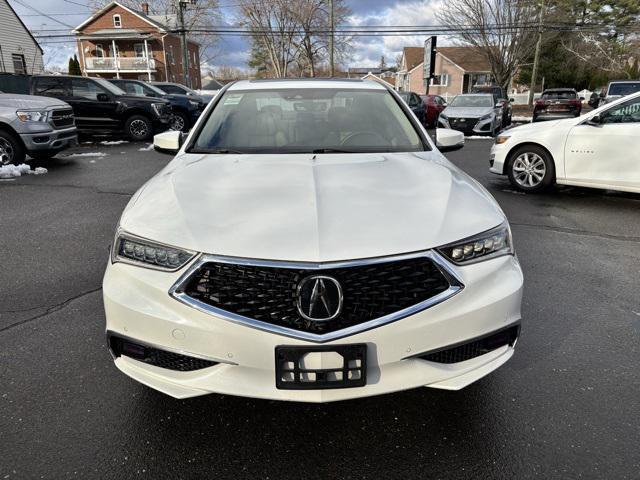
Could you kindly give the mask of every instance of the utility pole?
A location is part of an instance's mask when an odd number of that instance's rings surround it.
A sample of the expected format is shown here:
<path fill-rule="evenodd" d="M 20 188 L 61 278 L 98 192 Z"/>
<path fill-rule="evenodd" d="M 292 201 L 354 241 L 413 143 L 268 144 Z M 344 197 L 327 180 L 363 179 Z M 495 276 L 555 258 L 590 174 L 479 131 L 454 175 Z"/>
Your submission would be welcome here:
<path fill-rule="evenodd" d="M 535 86 L 537 79 L 537 74 L 539 59 L 542 37 L 543 26 L 544 16 L 544 0 L 541 0 L 541 4 L 539 16 L 538 37 L 535 50 L 531 79 L 530 92 L 529 91 L 528 105 L 532 107 L 533 103 Z"/>
<path fill-rule="evenodd" d="M 186 87 L 191 87 L 189 76 L 189 60 L 187 39 L 186 34 L 186 30 L 184 20 L 184 11 L 187 5 L 187 1 L 181 0 L 177 0 L 177 6 L 178 20 L 180 28 L 181 42 L 182 55 L 183 73 L 183 81 Z"/>
<path fill-rule="evenodd" d="M 329 52 L 330 74 L 330 77 L 334 77 L 335 73 L 334 58 L 334 4 L 333 0 L 329 0 L 329 21 L 330 25 Z"/>

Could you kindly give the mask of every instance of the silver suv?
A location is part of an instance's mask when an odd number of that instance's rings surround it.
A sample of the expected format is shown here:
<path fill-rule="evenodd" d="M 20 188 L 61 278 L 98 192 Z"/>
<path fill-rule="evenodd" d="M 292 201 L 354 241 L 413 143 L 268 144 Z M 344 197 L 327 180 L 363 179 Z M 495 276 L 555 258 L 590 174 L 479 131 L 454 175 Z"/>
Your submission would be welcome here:
<path fill-rule="evenodd" d="M 73 111 L 67 103 L 54 98 L 38 96 L 10 94 L 0 94 L 0 165 L 11 164 L 19 164 L 24 162 L 26 154 L 37 159 L 49 158 L 61 151 L 77 143 L 77 133 Z"/>
<path fill-rule="evenodd" d="M 601 100 L 599 104 L 600 106 L 613 101 L 624 96 L 632 94 L 640 91 L 640 80 L 618 80 L 609 82 L 606 92 L 603 97 L 601 93 Z"/>

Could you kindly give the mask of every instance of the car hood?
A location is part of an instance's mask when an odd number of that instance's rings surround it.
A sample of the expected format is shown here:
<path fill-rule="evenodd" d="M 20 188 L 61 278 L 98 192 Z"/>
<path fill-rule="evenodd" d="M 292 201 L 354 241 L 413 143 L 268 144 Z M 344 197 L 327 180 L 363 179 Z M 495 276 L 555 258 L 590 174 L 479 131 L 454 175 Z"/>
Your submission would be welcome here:
<path fill-rule="evenodd" d="M 449 243 L 492 228 L 504 221 L 504 215 L 493 198 L 476 182 L 453 166 L 438 152 L 392 154 L 260 155 L 219 155 L 185 154 L 178 157 L 147 183 L 131 200 L 121 219 L 120 227 L 133 234 L 164 243 L 200 252 L 249 258 L 318 262 L 374 257 L 423 250 Z"/>
<path fill-rule="evenodd" d="M 26 109 L 32 109 L 52 107 L 69 107 L 69 105 L 65 102 L 55 98 L 42 96 L 8 94 L 0 94 L 0 107 L 12 107 Z"/>
<path fill-rule="evenodd" d="M 491 113 L 494 111 L 493 107 L 455 107 L 449 106 L 441 113 L 449 117 L 458 118 L 478 118 Z"/>

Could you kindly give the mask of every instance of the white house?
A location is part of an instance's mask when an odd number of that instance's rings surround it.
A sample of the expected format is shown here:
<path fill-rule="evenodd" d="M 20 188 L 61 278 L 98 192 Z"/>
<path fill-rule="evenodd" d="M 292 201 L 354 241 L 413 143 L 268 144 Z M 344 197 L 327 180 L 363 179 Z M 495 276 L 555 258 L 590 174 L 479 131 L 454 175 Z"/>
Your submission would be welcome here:
<path fill-rule="evenodd" d="M 0 73 L 27 74 L 37 74 L 42 73 L 44 68 L 43 61 L 43 51 L 41 47 L 10 5 L 7 0 L 0 0 Z"/>

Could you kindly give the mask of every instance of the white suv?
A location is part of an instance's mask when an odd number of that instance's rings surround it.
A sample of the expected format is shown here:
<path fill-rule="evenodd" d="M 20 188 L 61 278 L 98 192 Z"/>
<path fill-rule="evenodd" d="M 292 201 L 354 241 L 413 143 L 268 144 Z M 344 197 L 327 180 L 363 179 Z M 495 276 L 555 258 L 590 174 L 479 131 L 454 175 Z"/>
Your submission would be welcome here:
<path fill-rule="evenodd" d="M 375 82 L 339 80 L 281 80 L 277 81 L 241 81 L 226 87 L 207 108 L 183 145 L 181 132 L 170 132 L 155 136 L 157 149 L 177 152 L 176 158 L 136 193 L 121 217 L 103 286 L 109 345 L 118 369 L 144 384 L 178 398 L 217 393 L 284 400 L 321 402 L 368 396 L 422 386 L 456 390 L 474 382 L 505 363 L 512 356 L 519 331 L 523 276 L 514 252 L 508 222 L 493 198 L 476 182 L 448 162 L 398 95 Z"/>

